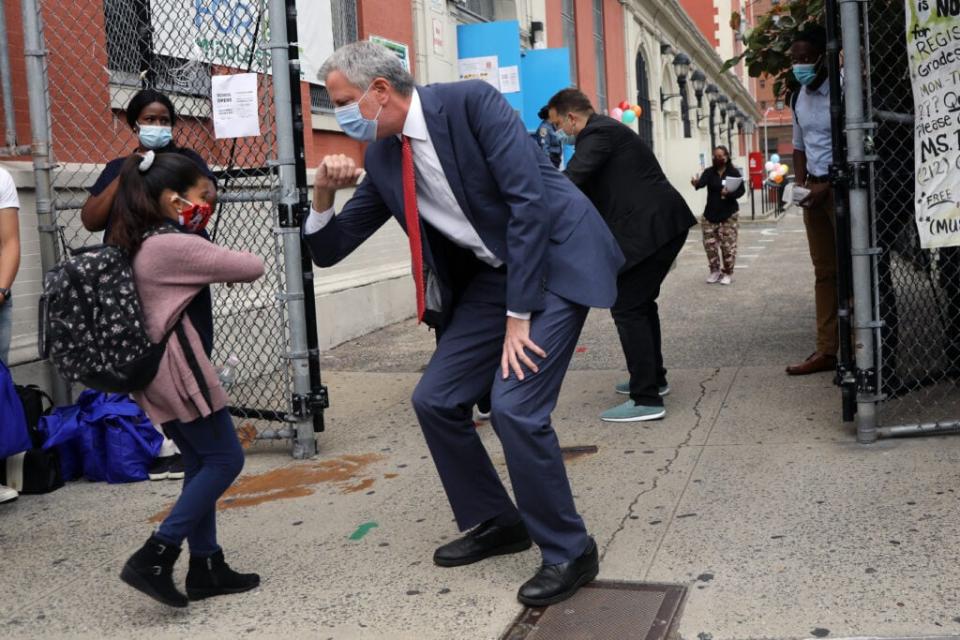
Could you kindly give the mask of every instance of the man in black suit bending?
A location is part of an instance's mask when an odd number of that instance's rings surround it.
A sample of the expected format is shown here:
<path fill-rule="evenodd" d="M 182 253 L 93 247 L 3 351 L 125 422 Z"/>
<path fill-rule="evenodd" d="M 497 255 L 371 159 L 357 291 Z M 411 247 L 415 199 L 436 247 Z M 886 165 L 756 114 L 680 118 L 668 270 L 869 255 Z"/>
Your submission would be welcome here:
<path fill-rule="evenodd" d="M 661 333 L 657 302 L 662 283 L 685 242 L 690 228 L 698 222 L 679 192 L 669 183 L 652 151 L 632 129 L 609 117 L 596 113 L 587 97 L 579 89 L 560 90 L 548 103 L 550 119 L 562 133 L 575 138 L 575 152 L 564 173 L 588 196 L 607 223 L 626 258 L 626 262 L 618 278 L 618 297 L 612 311 L 630 373 L 630 382 L 617 385 L 617 393 L 630 396 L 630 400 L 603 413 L 600 419 L 610 422 L 631 422 L 662 419 L 665 414 L 663 397 L 669 393 L 661 348 Z"/>

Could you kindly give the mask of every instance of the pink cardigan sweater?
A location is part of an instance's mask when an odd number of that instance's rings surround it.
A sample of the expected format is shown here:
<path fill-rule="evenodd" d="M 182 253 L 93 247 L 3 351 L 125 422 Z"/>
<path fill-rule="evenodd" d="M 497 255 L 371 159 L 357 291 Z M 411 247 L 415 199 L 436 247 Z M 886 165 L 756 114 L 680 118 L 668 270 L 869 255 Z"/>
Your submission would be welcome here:
<path fill-rule="evenodd" d="M 170 233 L 148 237 L 133 259 L 133 272 L 146 319 L 147 332 L 153 341 L 158 342 L 172 329 L 192 299 L 206 284 L 228 282 L 252 282 L 264 273 L 263 261 L 257 255 L 229 250 L 218 246 L 201 237 L 184 233 Z M 171 334 L 156 377 L 145 390 L 130 394 L 155 425 L 162 425 L 170 421 L 190 422 L 209 415 L 227 406 L 228 400 L 214 367 L 204 352 L 200 338 L 187 316 L 183 315 L 184 328 L 210 392 L 212 407 L 207 404 L 194 377 L 175 333 Z"/>

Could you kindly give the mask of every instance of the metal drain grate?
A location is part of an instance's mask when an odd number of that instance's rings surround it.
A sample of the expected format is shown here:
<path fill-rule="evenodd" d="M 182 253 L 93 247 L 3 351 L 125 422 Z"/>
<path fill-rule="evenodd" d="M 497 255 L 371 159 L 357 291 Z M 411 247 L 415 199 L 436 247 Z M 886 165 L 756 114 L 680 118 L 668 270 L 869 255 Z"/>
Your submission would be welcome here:
<path fill-rule="evenodd" d="M 575 596 L 564 602 L 545 608 L 533 608 L 525 609 L 501 640 L 663 640 L 673 630 L 686 589 L 677 585 L 604 581 L 594 581 L 580 590 Z"/>

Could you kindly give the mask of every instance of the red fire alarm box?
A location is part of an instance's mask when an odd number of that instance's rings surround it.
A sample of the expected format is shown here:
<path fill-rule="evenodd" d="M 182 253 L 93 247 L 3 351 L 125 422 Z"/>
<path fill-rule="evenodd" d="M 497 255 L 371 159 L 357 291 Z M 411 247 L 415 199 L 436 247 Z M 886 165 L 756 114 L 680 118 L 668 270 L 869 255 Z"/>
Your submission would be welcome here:
<path fill-rule="evenodd" d="M 751 152 L 749 155 L 749 172 L 762 174 L 764 171 L 764 166 L 762 153 L 758 152 Z"/>

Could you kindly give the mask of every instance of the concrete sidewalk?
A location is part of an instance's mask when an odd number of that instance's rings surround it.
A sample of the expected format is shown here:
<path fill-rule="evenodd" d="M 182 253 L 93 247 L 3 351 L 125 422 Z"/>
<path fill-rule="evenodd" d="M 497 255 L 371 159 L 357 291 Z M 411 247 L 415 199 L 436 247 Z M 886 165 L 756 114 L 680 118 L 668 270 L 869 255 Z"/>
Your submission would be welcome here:
<path fill-rule="evenodd" d="M 599 451 L 569 460 L 568 468 L 580 510 L 602 549 L 602 578 L 689 584 L 678 632 L 686 640 L 873 636 L 919 637 L 960 635 L 958 441 L 950 438 L 887 441 L 866 447 L 855 444 L 851 426 L 841 426 L 839 394 L 827 374 L 791 380 L 782 368 L 813 350 L 812 272 L 800 218 L 792 213 L 779 223 L 744 226 L 734 286 L 705 285 L 706 267 L 697 229 L 667 282 L 662 299 L 664 346 L 671 386 L 667 420 L 643 424 L 604 424 L 597 414 L 620 400 L 612 389 L 624 376 L 622 356 L 609 312 L 592 311 L 554 418 L 563 446 L 596 445 Z M 432 548 L 458 534 L 409 404 L 409 395 L 432 349 L 432 335 L 408 321 L 335 349 L 323 358 L 333 404 L 317 460 L 291 462 L 284 444 L 254 444 L 243 477 L 224 503 L 219 530 L 228 559 L 239 569 L 260 571 L 264 582 L 256 592 L 193 603 L 187 611 L 168 610 L 127 589 L 116 577 L 123 561 L 150 533 L 151 522 L 178 494 L 174 481 L 118 486 L 78 482 L 47 496 L 28 496 L 0 509 L 0 637 L 58 637 L 262 637 L 364 639 L 497 639 L 521 610 L 514 593 L 540 563 L 535 550 L 452 570 L 432 566 Z M 504 471 L 502 454 L 490 427 L 481 427 L 497 466 Z"/>

